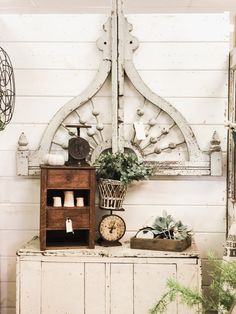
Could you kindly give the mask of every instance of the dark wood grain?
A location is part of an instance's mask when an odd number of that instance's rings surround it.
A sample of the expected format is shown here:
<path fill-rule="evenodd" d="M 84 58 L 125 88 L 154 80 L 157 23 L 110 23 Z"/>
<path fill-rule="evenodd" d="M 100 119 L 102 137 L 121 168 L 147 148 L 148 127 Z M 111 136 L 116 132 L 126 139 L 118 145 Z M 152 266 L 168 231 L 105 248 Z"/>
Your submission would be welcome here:
<path fill-rule="evenodd" d="M 190 246 L 191 244 L 191 238 L 188 238 L 184 240 L 179 240 L 161 239 L 157 238 L 151 239 L 145 239 L 132 237 L 130 243 L 130 247 L 134 249 L 145 249 L 152 250 L 167 251 L 171 251 L 180 252 L 184 250 Z"/>
<path fill-rule="evenodd" d="M 44 169 L 42 169 L 41 172 L 41 182 L 40 187 L 41 185 L 40 200 L 40 248 L 41 250 L 45 250 L 46 248 L 46 203 L 47 199 L 46 195 L 47 195 L 46 189 L 47 175 L 47 171 Z"/>
<path fill-rule="evenodd" d="M 90 171 L 88 170 L 81 170 L 79 171 L 74 169 L 70 169 L 66 168 L 68 169 L 48 169 L 48 178 L 47 187 L 50 189 L 63 187 L 64 189 L 79 188 L 89 188 L 90 186 Z"/>
<path fill-rule="evenodd" d="M 95 242 L 95 197 L 96 185 L 95 168 L 93 167 L 45 166 L 41 166 L 41 185 L 40 208 L 40 249 L 44 250 L 52 247 L 60 249 L 65 247 L 70 248 L 79 248 L 83 247 L 94 248 Z M 85 206 L 81 207 L 53 207 L 53 196 L 61 196 L 63 206 L 63 192 L 68 189 L 73 190 L 75 197 L 80 196 L 84 197 L 85 202 Z M 66 232 L 66 219 L 71 218 L 74 234 L 69 235 Z"/>
<path fill-rule="evenodd" d="M 67 218 L 71 219 L 73 224 L 73 229 L 78 229 L 85 228 L 89 229 L 90 226 L 89 221 L 89 209 L 78 209 L 71 208 L 73 209 L 53 209 L 47 210 L 47 229 L 59 229 L 64 230 L 66 229 L 66 225 L 65 223 Z"/>

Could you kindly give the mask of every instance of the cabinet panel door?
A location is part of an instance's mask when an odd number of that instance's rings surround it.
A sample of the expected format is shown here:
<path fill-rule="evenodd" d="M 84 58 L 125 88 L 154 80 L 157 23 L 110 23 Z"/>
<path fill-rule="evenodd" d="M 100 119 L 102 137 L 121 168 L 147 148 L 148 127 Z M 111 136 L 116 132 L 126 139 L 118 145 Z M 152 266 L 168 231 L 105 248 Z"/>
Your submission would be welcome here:
<path fill-rule="evenodd" d="M 106 263 L 86 263 L 85 266 L 85 314 L 105 314 L 106 312 Z"/>
<path fill-rule="evenodd" d="M 201 284 L 200 271 L 199 266 L 195 260 L 196 264 L 194 266 L 194 259 L 192 259 L 192 263 L 188 264 L 186 263 L 182 263 L 178 264 L 177 281 L 181 282 L 181 284 L 187 287 L 192 288 L 198 291 L 201 291 Z M 179 313 L 183 313 L 194 314 L 200 312 L 200 308 L 198 307 L 189 308 L 187 305 L 179 303 L 178 305 L 178 309 Z"/>
<path fill-rule="evenodd" d="M 43 262 L 42 265 L 42 312 L 40 313 L 47 314 L 63 314 L 67 313 L 72 314 L 77 314 L 84 313 L 84 263 L 79 263 L 47 262 Z"/>
<path fill-rule="evenodd" d="M 117 264 L 113 263 L 115 264 L 111 264 L 110 276 L 110 298 L 111 296 L 110 305 L 110 314 L 119 314 L 123 313 L 128 314 L 133 314 L 133 264 Z"/>
<path fill-rule="evenodd" d="M 166 290 L 166 284 L 168 278 L 176 278 L 176 264 L 135 264 L 134 267 L 134 314 L 147 314 L 149 309 L 152 308 L 155 303 Z M 177 308 L 176 304 L 171 304 L 168 308 L 168 313 L 171 314 L 177 313 Z"/>
<path fill-rule="evenodd" d="M 20 288 L 20 292 L 18 296 L 19 300 L 19 314 L 40 314 L 41 302 L 41 293 L 40 289 L 41 285 L 41 262 L 25 261 L 20 261 L 20 283 L 19 281 Z"/>

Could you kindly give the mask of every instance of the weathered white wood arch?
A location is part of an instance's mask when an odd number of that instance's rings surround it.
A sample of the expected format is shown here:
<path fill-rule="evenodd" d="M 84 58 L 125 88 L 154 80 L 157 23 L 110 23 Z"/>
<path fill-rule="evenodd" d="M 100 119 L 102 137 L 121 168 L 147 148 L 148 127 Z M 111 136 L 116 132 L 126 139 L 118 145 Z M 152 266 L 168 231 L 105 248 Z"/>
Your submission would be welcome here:
<path fill-rule="evenodd" d="M 111 70 L 111 64 L 110 33 L 110 18 L 104 26 L 104 36 L 97 41 L 97 46 L 103 53 L 99 68 L 93 80 L 89 86 L 78 96 L 74 98 L 64 105 L 55 115 L 51 121 L 46 129 L 40 144 L 39 149 L 39 154 L 41 158 L 42 156 L 50 150 L 52 141 L 57 129 L 61 126 L 64 120 L 73 112 L 92 98 L 100 90 L 107 78 Z"/>
<path fill-rule="evenodd" d="M 27 140 L 24 134 L 20 136 L 17 159 L 17 171 L 19 175 L 30 175 L 39 174 L 39 166 L 42 162 L 44 155 L 53 149 L 53 143 L 65 150 L 67 149 L 65 143 L 56 143 L 57 132 L 62 128 L 69 134 L 69 130 L 65 127 L 65 121 L 69 121 L 74 114 L 77 118 L 78 122 L 86 124 L 81 117 L 79 111 L 81 106 L 90 106 L 89 104 L 108 78 L 111 72 L 112 88 L 112 107 L 111 128 L 110 137 L 105 138 L 102 121 L 97 120 L 99 113 L 93 108 L 87 109 L 91 111 L 91 117 L 97 121 L 85 121 L 95 126 L 96 132 L 91 133 L 87 132 L 88 139 L 92 148 L 91 157 L 92 162 L 104 149 L 111 148 L 113 152 L 127 148 L 134 150 L 138 156 L 146 161 L 155 163 L 156 167 L 156 174 L 173 175 L 179 174 L 186 175 L 221 175 L 221 155 L 220 142 L 215 133 L 213 142 L 210 150 L 211 154 L 204 154 L 199 148 L 194 133 L 181 113 L 174 108 L 171 104 L 161 97 L 151 91 L 149 87 L 145 84 L 136 69 L 132 60 L 134 50 L 138 48 L 138 40 L 130 34 L 132 27 L 122 13 L 122 0 L 113 0 L 112 14 L 104 26 L 104 34 L 97 42 L 97 46 L 102 52 L 102 57 L 98 71 L 91 84 L 78 96 L 74 98 L 66 104 L 58 111 L 50 122 L 44 133 L 40 144 L 38 150 L 34 151 L 29 151 L 27 145 Z M 124 111 L 125 102 L 124 99 L 124 85 L 128 78 L 137 91 L 144 99 L 144 104 L 147 100 L 153 107 L 153 116 L 157 116 L 150 121 L 142 121 L 146 128 L 147 134 L 145 140 L 137 140 L 134 132 L 132 136 L 125 134 Z M 167 149 L 174 150 L 181 145 L 185 145 L 187 149 L 187 157 L 181 160 L 159 160 L 154 157 L 160 154 Z M 166 128 L 156 130 L 155 136 L 149 131 L 154 128 L 158 121 L 160 113 L 166 114 L 172 120 L 171 125 Z M 178 129 L 179 133 L 178 139 L 176 143 L 170 142 L 165 148 L 157 146 L 163 137 L 167 137 L 174 127 Z M 144 114 L 139 107 L 137 114 L 137 119 L 141 121 Z"/>

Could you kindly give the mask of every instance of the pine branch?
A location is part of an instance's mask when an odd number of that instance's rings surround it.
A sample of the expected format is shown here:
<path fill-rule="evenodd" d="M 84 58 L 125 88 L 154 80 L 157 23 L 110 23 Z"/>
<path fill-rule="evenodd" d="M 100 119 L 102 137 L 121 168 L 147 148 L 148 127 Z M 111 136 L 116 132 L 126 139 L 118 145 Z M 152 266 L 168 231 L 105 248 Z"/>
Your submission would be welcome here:
<path fill-rule="evenodd" d="M 210 274 L 212 281 L 209 287 L 210 292 L 210 296 L 204 296 L 196 290 L 186 287 L 171 278 L 167 282 L 167 286 L 169 290 L 164 294 L 153 308 L 148 312 L 151 314 L 166 313 L 167 308 L 168 304 L 175 300 L 179 297 L 180 302 L 187 305 L 191 308 L 195 306 L 199 306 L 200 308 L 199 313 L 205 313 L 210 310 L 218 311 L 218 314 L 224 314 L 229 313 L 232 306 L 236 301 L 236 262 L 225 262 L 217 260 L 213 255 L 209 255 L 208 259 L 213 269 Z"/>

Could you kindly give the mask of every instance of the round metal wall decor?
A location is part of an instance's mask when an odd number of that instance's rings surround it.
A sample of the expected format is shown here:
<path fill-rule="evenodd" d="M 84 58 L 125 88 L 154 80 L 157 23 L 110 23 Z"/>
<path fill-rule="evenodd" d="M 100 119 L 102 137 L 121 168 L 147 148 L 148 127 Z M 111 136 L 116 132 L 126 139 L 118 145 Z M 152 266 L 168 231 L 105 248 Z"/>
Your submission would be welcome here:
<path fill-rule="evenodd" d="M 10 59 L 8 55 L 3 48 L 0 47 L 0 130 L 3 130 L 7 124 L 11 121 L 14 109 L 15 103 L 15 85 L 13 68 Z"/>

